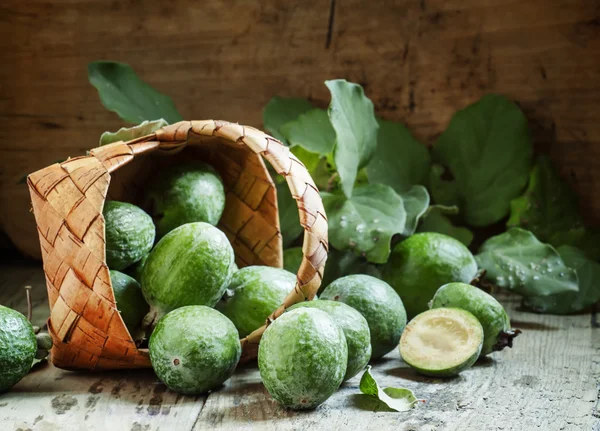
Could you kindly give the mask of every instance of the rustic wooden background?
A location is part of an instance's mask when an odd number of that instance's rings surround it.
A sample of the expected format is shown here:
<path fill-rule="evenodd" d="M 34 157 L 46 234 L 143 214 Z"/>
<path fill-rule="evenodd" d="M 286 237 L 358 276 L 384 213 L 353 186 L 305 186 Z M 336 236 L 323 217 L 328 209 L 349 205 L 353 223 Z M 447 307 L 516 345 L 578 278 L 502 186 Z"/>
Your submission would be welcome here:
<path fill-rule="evenodd" d="M 432 144 L 454 112 L 488 92 L 502 93 L 518 101 L 528 115 L 538 149 L 549 153 L 582 198 L 582 205 L 591 222 L 600 223 L 600 69 L 600 2 L 596 0 L 403 0 L 393 1 L 323 0 L 286 1 L 174 0 L 165 3 L 148 0 L 4 0 L 0 8 L 0 47 L 4 60 L 0 72 L 0 127 L 3 132 L 0 148 L 0 222 L 16 244 L 31 256 L 40 252 L 26 185 L 17 183 L 24 175 L 66 157 L 80 155 L 97 144 L 100 133 L 121 127 L 121 121 L 102 107 L 95 89 L 88 84 L 86 66 L 92 60 L 107 59 L 129 62 L 144 79 L 173 98 L 186 119 L 214 118 L 261 126 L 261 109 L 273 95 L 308 97 L 325 106 L 329 97 L 323 80 L 341 77 L 361 83 L 382 117 L 405 122 L 425 144 Z"/>

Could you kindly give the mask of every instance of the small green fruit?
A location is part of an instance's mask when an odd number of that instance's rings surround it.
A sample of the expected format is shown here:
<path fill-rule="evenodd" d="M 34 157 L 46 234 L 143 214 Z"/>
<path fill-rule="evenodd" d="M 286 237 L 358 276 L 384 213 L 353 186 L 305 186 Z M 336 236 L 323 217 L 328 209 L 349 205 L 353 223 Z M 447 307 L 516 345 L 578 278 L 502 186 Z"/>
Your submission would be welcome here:
<path fill-rule="evenodd" d="M 28 373 L 32 366 L 37 350 L 37 343 L 35 334 L 32 326 L 28 320 L 20 313 L 7 307 L 0 305 L 0 393 L 8 390 L 18 382 Z"/>
<path fill-rule="evenodd" d="M 250 266 L 241 269 L 233 274 L 231 281 L 222 299 L 217 303 L 216 308 L 231 320 L 238 330 L 242 338 L 264 325 L 268 316 L 280 306 L 286 297 L 294 288 L 296 281 L 296 276 L 286 270 L 264 266 Z"/>
<path fill-rule="evenodd" d="M 343 331 L 334 323 L 327 313 L 317 309 L 301 308 L 283 314 L 266 329 L 260 342 L 258 354 L 258 364 L 262 381 L 273 398 L 284 406 L 296 409 L 309 409 L 314 408 L 329 398 L 339 387 L 345 375 L 348 357 L 347 345 Z"/>
<path fill-rule="evenodd" d="M 428 303 L 441 285 L 452 282 L 460 282 L 469 283 L 475 276 L 477 272 L 477 264 L 471 252 L 459 241 L 446 235 L 428 232 L 415 234 L 397 245 L 392 252 L 388 261 L 382 268 L 382 278 L 393 287 L 402 299 L 410 318 L 428 309 Z"/>
<path fill-rule="evenodd" d="M 207 223 L 200 222 L 185 224 L 175 229 L 160 240 L 151 253 L 144 267 L 142 277 L 142 292 L 151 310 L 144 326 L 150 325 L 167 312 L 186 305 L 204 305 L 213 307 L 223 295 L 230 282 L 233 271 L 234 252 L 226 236 L 218 229 Z"/>
<path fill-rule="evenodd" d="M 233 374 L 241 355 L 241 347 L 238 334 L 233 323 L 219 312 L 206 306 L 186 306 L 170 312 L 159 321 L 149 340 L 149 354 L 152 366 L 159 379 L 171 389 L 182 394 L 196 395 L 204 393 L 219 386 Z"/>
<path fill-rule="evenodd" d="M 346 373 L 344 377 L 345 382 L 356 375 L 366 367 L 371 357 L 372 350 L 368 323 L 364 317 L 357 311 L 353 308 L 341 302 L 325 300 L 314 300 L 298 303 L 288 308 L 288 312 L 298 308 L 315 308 L 326 312 L 334 322 L 337 325 L 341 328 L 345 336 L 348 348 L 348 359 Z"/>
<path fill-rule="evenodd" d="M 105 223 L 106 257 L 108 268 L 120 271 L 140 260 L 152 247 L 155 237 L 155 227 L 150 216 L 137 206 L 128 203 L 115 201 L 105 201 L 103 212 Z"/>
<path fill-rule="evenodd" d="M 223 184 L 219 175 L 212 166 L 199 162 L 191 164 L 175 165 L 162 172 L 151 186 L 147 194 L 148 206 L 152 208 L 151 213 L 156 222 L 158 238 L 162 237 L 172 230 L 186 223 L 199 222 L 205 222 L 214 226 L 218 223 L 225 208 L 225 193 Z"/>
<path fill-rule="evenodd" d="M 130 334 L 135 339 L 139 339 L 144 335 L 140 333 L 142 320 L 149 311 L 149 307 L 143 296 L 140 285 L 135 279 L 118 271 L 110 270 L 110 277 L 115 297 L 116 305 L 127 328 Z"/>
<path fill-rule="evenodd" d="M 398 295 L 387 283 L 374 277 L 366 275 L 350 275 L 338 279 L 325 288 L 321 295 L 321 299 L 343 302 L 355 309 L 367 320 L 370 332 L 372 351 L 372 359 L 378 359 L 397 347 L 401 335 L 406 325 L 406 313 L 402 301 Z"/>
<path fill-rule="evenodd" d="M 449 307 L 460 308 L 470 312 L 478 319 L 482 326 L 484 331 L 484 340 L 482 350 L 480 356 L 484 356 L 507 347 L 512 347 L 512 340 L 521 332 L 511 330 L 509 317 L 503 307 L 495 298 L 478 288 L 468 284 L 462 283 L 450 283 L 441 287 L 436 293 L 432 301 L 432 308 Z"/>
<path fill-rule="evenodd" d="M 439 308 L 426 311 L 418 315 L 408 323 L 400 341 L 400 353 L 404 361 L 420 373 L 426 375 L 438 377 L 448 377 L 457 375 L 462 371 L 472 366 L 478 358 L 483 344 L 484 335 L 482 326 L 474 315 L 465 310 L 454 308 Z"/>

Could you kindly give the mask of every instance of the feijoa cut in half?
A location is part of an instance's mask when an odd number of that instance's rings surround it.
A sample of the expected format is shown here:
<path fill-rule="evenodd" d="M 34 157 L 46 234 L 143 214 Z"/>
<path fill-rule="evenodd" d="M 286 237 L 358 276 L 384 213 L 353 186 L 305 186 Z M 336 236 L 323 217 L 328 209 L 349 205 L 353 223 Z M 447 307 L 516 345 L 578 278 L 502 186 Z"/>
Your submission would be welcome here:
<path fill-rule="evenodd" d="M 478 358 L 482 348 L 484 336 L 483 328 L 475 316 L 469 312 L 458 308 L 439 308 L 426 311 L 418 315 L 407 324 L 400 341 L 400 353 L 404 361 L 421 374 L 438 377 L 449 377 L 454 376 L 473 365 Z"/>

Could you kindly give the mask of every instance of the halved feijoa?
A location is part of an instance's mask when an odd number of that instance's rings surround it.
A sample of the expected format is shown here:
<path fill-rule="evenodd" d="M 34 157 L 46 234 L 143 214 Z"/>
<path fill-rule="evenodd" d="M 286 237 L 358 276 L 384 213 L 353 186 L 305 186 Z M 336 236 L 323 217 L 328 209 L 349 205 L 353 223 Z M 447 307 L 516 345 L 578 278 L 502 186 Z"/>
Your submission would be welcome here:
<path fill-rule="evenodd" d="M 472 366 L 479 356 L 482 346 L 484 337 L 483 328 L 475 316 L 467 311 L 455 308 L 439 308 L 426 311 L 418 315 L 407 324 L 400 341 L 400 353 L 404 361 L 420 373 L 425 375 L 445 377 L 458 375 L 462 371 Z"/>

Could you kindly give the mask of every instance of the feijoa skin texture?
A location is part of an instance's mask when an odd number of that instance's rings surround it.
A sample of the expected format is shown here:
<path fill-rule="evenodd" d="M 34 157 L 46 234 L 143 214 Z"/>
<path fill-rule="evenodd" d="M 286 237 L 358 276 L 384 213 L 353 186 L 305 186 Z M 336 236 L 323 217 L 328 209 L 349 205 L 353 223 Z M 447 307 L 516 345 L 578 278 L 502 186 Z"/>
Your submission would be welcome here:
<path fill-rule="evenodd" d="M 225 192 L 221 178 L 214 168 L 204 163 L 197 162 L 188 164 L 174 165 L 158 175 L 155 182 L 151 183 L 147 196 L 148 206 L 156 224 L 158 237 L 161 238 L 172 230 L 186 223 L 203 222 L 216 226 L 225 208 Z"/>
<path fill-rule="evenodd" d="M 325 300 L 338 301 L 346 304 L 357 310 L 367 320 L 370 332 L 372 351 L 371 359 L 378 359 L 397 347 L 402 333 L 406 325 L 407 319 L 403 303 L 399 296 L 387 283 L 374 277 L 366 275 L 350 275 L 338 279 L 325 288 L 320 298 Z"/>
<path fill-rule="evenodd" d="M 470 312 L 478 319 L 482 326 L 484 331 L 484 341 L 480 356 L 484 356 L 501 349 L 507 346 L 504 340 L 511 335 L 510 340 L 516 336 L 517 332 L 511 330 L 509 317 L 501 304 L 492 296 L 474 286 L 463 283 L 449 283 L 439 288 L 432 300 L 432 308 L 449 307 L 460 308 Z"/>
<path fill-rule="evenodd" d="M 159 379 L 171 389 L 179 393 L 193 395 L 201 394 L 218 387 L 232 375 L 240 359 L 241 349 L 238 332 L 232 322 L 216 310 L 205 306 L 186 306 L 170 312 L 159 321 L 149 340 L 149 354 L 152 366 Z"/>
<path fill-rule="evenodd" d="M 436 377 L 453 377 L 472 366 L 477 360 L 480 354 L 484 339 L 483 328 L 475 316 L 466 310 L 455 308 L 439 308 L 428 310 L 419 314 L 409 322 L 401 338 L 399 348 L 401 356 L 406 363 L 421 374 Z"/>
<path fill-rule="evenodd" d="M 294 288 L 296 281 L 296 276 L 286 270 L 264 266 L 250 266 L 241 269 L 234 273 L 224 296 L 215 307 L 233 322 L 242 338 L 264 325 L 268 316 L 282 304 L 285 298 Z"/>
<path fill-rule="evenodd" d="M 295 409 L 312 409 L 324 402 L 338 389 L 343 380 L 346 371 L 348 356 L 347 344 L 343 331 L 333 321 L 326 312 L 312 308 L 300 308 L 283 314 L 267 327 L 260 342 L 258 354 L 258 365 L 262 381 L 272 397 L 284 406 Z"/>
<path fill-rule="evenodd" d="M 9 308 L 0 305 L 0 393 L 7 391 L 24 377 L 30 371 L 37 349 L 36 337 L 32 326 L 25 316 L 18 312 Z"/>
<path fill-rule="evenodd" d="M 443 234 L 427 232 L 413 235 L 407 239 L 395 246 L 388 261 L 382 268 L 382 278 L 393 287 L 400 296 L 405 306 L 409 319 L 428 309 L 428 303 L 440 286 L 452 282 L 458 282 L 469 283 L 475 276 L 477 272 L 477 264 L 471 252 L 459 241 Z"/>
<path fill-rule="evenodd" d="M 141 285 L 144 298 L 158 318 L 172 310 L 188 305 L 204 305 L 213 307 L 223 295 L 231 280 L 234 261 L 234 252 L 226 236 L 217 228 L 207 223 L 200 222 L 183 225 L 173 230 L 157 243 L 144 266 Z"/>
<path fill-rule="evenodd" d="M 149 311 L 149 307 L 144 298 L 142 293 L 140 284 L 133 278 L 119 271 L 111 270 L 110 275 L 111 282 L 115 297 L 116 305 L 127 328 L 130 334 L 135 338 L 140 329 L 143 318 Z"/>
<path fill-rule="evenodd" d="M 154 243 L 155 237 L 155 227 L 151 217 L 140 208 L 130 203 L 115 201 L 106 201 L 103 210 L 105 223 L 106 259 L 109 269 L 121 271 L 139 260 L 150 251 Z"/>
<path fill-rule="evenodd" d="M 341 302 L 325 300 L 315 300 L 298 303 L 289 308 L 288 312 L 298 308 L 315 308 L 326 312 L 334 322 L 337 325 L 341 328 L 345 336 L 348 348 L 348 362 L 344 381 L 348 380 L 356 375 L 366 367 L 371 357 L 372 350 L 368 323 L 364 317 L 357 311 L 353 308 Z"/>

